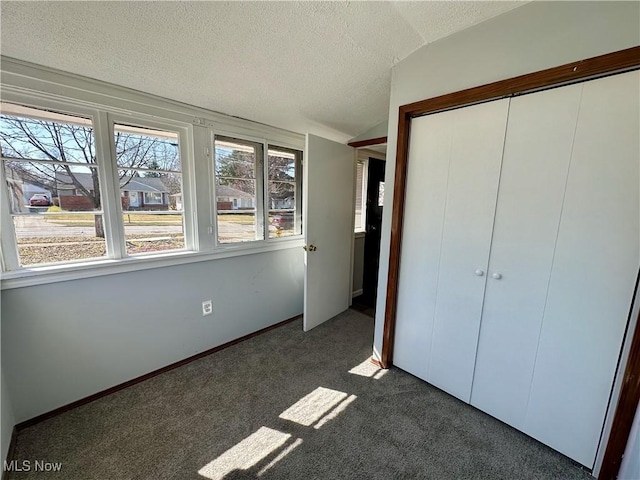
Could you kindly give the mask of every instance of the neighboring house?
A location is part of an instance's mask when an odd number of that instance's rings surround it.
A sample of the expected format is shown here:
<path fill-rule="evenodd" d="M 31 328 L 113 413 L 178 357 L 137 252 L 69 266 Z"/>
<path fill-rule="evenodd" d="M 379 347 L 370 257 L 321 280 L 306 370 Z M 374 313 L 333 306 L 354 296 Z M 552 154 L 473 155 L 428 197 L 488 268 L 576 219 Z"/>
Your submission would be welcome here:
<path fill-rule="evenodd" d="M 128 210 L 168 210 L 170 203 L 170 195 L 168 187 L 165 186 L 161 178 L 153 177 L 135 177 L 121 187 L 121 194 L 123 201 L 123 209 Z"/>
<path fill-rule="evenodd" d="M 238 189 L 224 185 L 216 185 L 215 189 L 216 193 L 217 210 L 230 210 L 251 209 L 255 208 L 254 196 Z"/>
<path fill-rule="evenodd" d="M 134 177 L 121 186 L 122 210 L 169 210 L 171 196 L 168 188 L 159 177 Z M 58 198 L 62 209 L 79 211 L 80 210 L 90 210 L 94 208 L 90 199 L 84 196 L 67 174 L 60 173 L 56 175 Z M 74 177 L 86 190 L 93 194 L 94 190 L 93 179 L 91 175 L 86 173 L 75 173 Z"/>

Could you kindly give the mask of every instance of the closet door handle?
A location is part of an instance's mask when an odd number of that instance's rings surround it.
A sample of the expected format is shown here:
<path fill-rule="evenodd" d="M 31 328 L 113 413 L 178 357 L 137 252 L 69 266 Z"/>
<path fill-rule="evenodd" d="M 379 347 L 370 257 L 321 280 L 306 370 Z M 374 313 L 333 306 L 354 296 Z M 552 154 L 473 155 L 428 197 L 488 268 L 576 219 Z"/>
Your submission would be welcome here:
<path fill-rule="evenodd" d="M 476 269 L 474 273 L 475 273 L 476 276 L 480 276 L 480 277 L 484 275 L 484 271 L 480 269 Z"/>
<path fill-rule="evenodd" d="M 492 274 L 492 278 L 496 279 L 497 280 L 501 279 L 502 277 L 501 273 L 497 272 L 495 272 Z"/>

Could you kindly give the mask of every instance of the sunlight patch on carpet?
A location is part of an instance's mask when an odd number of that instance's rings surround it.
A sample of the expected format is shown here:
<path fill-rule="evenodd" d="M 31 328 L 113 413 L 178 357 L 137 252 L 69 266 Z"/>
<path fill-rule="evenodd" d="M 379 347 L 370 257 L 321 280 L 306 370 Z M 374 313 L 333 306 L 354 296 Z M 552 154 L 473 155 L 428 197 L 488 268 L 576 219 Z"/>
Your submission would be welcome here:
<path fill-rule="evenodd" d="M 312 392 L 301 399 L 279 415 L 279 418 L 297 423 L 304 426 L 310 426 L 321 418 L 328 412 L 347 397 L 347 393 L 322 387 L 318 387 Z"/>
<path fill-rule="evenodd" d="M 348 373 L 371 378 L 378 379 L 385 375 L 388 371 L 383 369 L 371 362 L 372 361 L 368 358 L 361 363 L 355 367 L 348 371 Z"/>
<path fill-rule="evenodd" d="M 233 472 L 241 470 L 246 470 L 255 465 L 270 454 L 285 444 L 291 435 L 264 426 L 228 450 L 198 471 L 198 474 L 211 480 L 222 480 Z"/>
<path fill-rule="evenodd" d="M 335 418 L 347 408 L 357 397 L 356 395 L 351 395 L 345 399 L 340 403 L 331 411 L 327 415 L 320 419 L 316 425 L 314 425 L 314 429 L 319 429 L 328 422 Z"/>
<path fill-rule="evenodd" d="M 303 443 L 303 439 L 297 438 L 292 444 L 288 446 L 278 455 L 270 462 L 266 465 L 260 470 L 258 471 L 257 476 L 261 476 L 274 466 L 287 455 L 292 452 L 292 451 Z"/>

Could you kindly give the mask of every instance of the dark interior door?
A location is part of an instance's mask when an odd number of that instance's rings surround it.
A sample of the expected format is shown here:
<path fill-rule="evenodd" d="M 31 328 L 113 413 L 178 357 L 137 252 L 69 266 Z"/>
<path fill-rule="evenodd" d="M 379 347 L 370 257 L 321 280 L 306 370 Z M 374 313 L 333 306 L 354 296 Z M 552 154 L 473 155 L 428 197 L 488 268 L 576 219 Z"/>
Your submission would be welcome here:
<path fill-rule="evenodd" d="M 367 194 L 366 203 L 366 231 L 365 240 L 364 263 L 363 293 L 361 301 L 374 308 L 376 299 L 379 263 L 384 190 L 385 162 L 374 158 L 370 158 L 368 164 Z"/>

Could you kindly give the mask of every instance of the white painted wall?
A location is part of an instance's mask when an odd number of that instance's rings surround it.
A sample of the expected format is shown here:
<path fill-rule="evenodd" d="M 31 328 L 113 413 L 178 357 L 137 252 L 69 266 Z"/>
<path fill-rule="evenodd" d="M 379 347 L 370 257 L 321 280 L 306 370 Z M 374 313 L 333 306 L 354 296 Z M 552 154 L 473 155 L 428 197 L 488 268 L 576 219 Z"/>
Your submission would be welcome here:
<path fill-rule="evenodd" d="M 636 412 L 635 419 L 630 434 L 618 477 L 619 480 L 635 480 L 640 479 L 640 405 Z"/>
<path fill-rule="evenodd" d="M 398 109 L 401 105 L 492 82 L 635 46 L 640 38 L 640 5 L 636 2 L 533 2 L 473 27 L 421 48 L 394 67 L 389 111 L 385 203 L 390 206 L 392 201 L 397 139 Z M 392 208 L 384 210 L 378 295 L 374 343 L 374 356 L 381 353 L 388 269 Z"/>
<path fill-rule="evenodd" d="M 221 344 L 302 313 L 303 285 L 303 251 L 297 247 L 290 249 L 183 265 L 146 270 L 2 291 L 2 343 L 3 401 L 5 392 L 4 379 L 10 391 L 17 423 Z M 201 301 L 213 299 L 213 316 L 201 317 Z"/>

